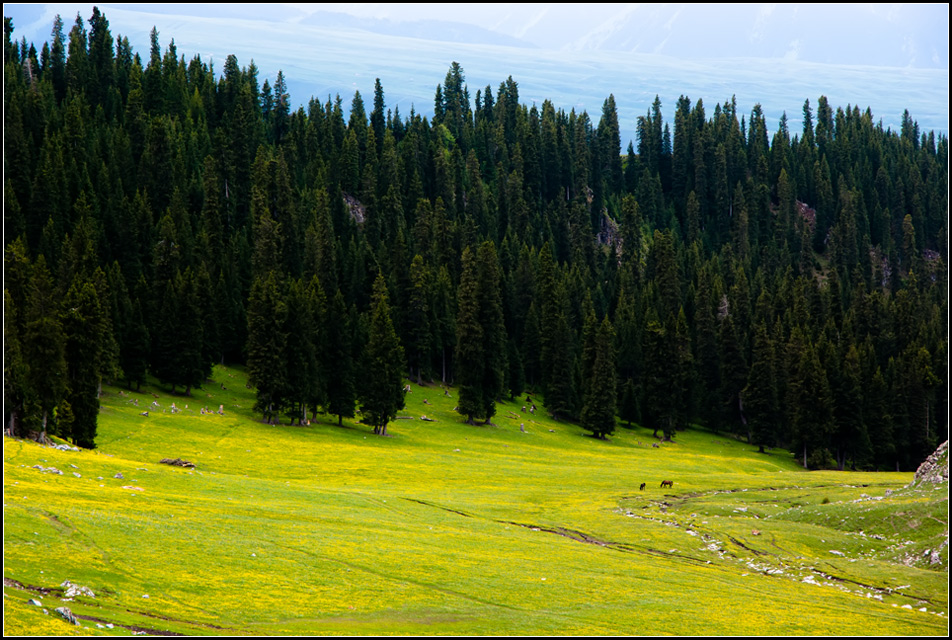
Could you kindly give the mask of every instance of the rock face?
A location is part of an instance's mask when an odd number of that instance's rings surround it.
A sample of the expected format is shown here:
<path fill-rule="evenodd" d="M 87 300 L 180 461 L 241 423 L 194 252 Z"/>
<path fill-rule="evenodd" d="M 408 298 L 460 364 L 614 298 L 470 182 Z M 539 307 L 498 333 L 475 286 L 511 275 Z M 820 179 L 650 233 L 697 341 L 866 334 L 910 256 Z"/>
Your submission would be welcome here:
<path fill-rule="evenodd" d="M 948 440 L 938 447 L 936 451 L 923 462 L 916 471 L 914 479 L 911 485 L 916 486 L 924 482 L 937 484 L 949 481 Z"/>

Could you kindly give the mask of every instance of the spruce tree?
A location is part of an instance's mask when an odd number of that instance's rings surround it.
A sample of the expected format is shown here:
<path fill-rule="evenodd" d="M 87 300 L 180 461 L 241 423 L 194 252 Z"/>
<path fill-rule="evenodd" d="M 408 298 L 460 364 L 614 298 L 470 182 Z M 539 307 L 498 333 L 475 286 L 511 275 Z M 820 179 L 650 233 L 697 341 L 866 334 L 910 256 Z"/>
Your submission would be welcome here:
<path fill-rule="evenodd" d="M 607 316 L 599 326 L 596 338 L 595 355 L 588 387 L 581 414 L 581 426 L 592 433 L 593 437 L 604 439 L 615 431 L 616 390 L 616 377 L 614 339 L 614 332 Z"/>
<path fill-rule="evenodd" d="M 324 348 L 321 359 L 327 369 L 327 411 L 338 417 L 338 425 L 340 426 L 344 417 L 352 418 L 355 414 L 356 400 L 354 373 L 353 342 L 352 337 L 354 332 L 350 324 L 348 311 L 342 292 L 338 289 L 328 308 L 325 326 L 326 338 L 323 343 Z"/>
<path fill-rule="evenodd" d="M 99 411 L 100 363 L 103 351 L 105 319 L 93 284 L 76 279 L 65 298 L 63 326 L 66 339 L 65 346 L 68 382 L 67 397 L 73 416 L 71 431 L 60 435 L 70 438 L 75 445 L 85 448 L 94 448 Z"/>
<path fill-rule="evenodd" d="M 466 416 L 469 423 L 474 424 L 476 418 L 481 417 L 484 405 L 482 379 L 483 364 L 485 360 L 485 348 L 484 333 L 479 316 L 479 287 L 476 257 L 470 247 L 465 247 L 462 256 L 462 269 L 458 291 L 458 298 L 456 322 L 456 343 L 455 360 L 457 367 L 456 383 L 458 387 L 459 402 L 457 411 L 462 415 Z"/>
<path fill-rule="evenodd" d="M 775 426 L 775 408 L 778 403 L 774 381 L 772 345 L 769 340 L 765 326 L 760 324 L 754 334 L 753 360 L 748 376 L 748 382 L 742 394 L 743 406 L 747 421 L 749 442 L 758 446 L 760 453 L 764 453 L 764 447 L 774 446 L 776 437 Z"/>
<path fill-rule="evenodd" d="M 407 352 L 410 377 L 416 375 L 418 384 L 422 384 L 424 373 L 429 378 L 432 347 L 430 296 L 430 272 L 419 254 L 413 258 L 409 273 L 411 288 L 408 296 L 407 329 Z"/>
<path fill-rule="evenodd" d="M 375 281 L 368 340 L 364 356 L 364 369 L 366 373 L 360 391 L 360 402 L 363 421 L 372 426 L 375 434 L 386 435 L 388 424 L 405 405 L 403 378 L 405 367 L 405 356 L 392 322 L 386 284 L 381 273 Z"/>
<path fill-rule="evenodd" d="M 40 440 L 45 441 L 49 419 L 57 405 L 65 398 L 67 390 L 67 364 L 65 350 L 66 338 L 60 318 L 59 305 L 45 258 L 41 254 L 33 266 L 29 289 L 29 300 L 25 315 L 25 325 L 21 343 L 24 361 L 26 365 L 27 411 L 39 420 L 31 420 L 30 426 L 40 432 Z"/>
<path fill-rule="evenodd" d="M 17 318 L 19 312 L 8 289 L 4 289 L 4 408 L 5 428 L 12 434 L 19 434 L 19 424 L 22 419 L 26 389 L 26 377 L 27 371 L 20 342 Z"/>
<path fill-rule="evenodd" d="M 495 413 L 495 403 L 505 390 L 507 376 L 508 360 L 507 336 L 504 319 L 501 295 L 501 272 L 495 246 L 491 241 L 485 241 L 479 248 L 477 254 L 478 267 L 479 301 L 478 305 L 484 340 L 483 355 L 485 359 L 482 367 L 483 405 L 483 413 L 488 424 Z"/>
<path fill-rule="evenodd" d="M 255 409 L 262 412 L 265 422 L 272 422 L 285 400 L 288 391 L 287 368 L 283 358 L 286 353 L 288 337 L 285 332 L 288 310 L 282 285 L 277 274 L 272 270 L 266 277 L 258 278 L 252 287 L 248 305 L 248 321 L 247 366 L 249 381 L 256 389 L 256 400 Z"/>

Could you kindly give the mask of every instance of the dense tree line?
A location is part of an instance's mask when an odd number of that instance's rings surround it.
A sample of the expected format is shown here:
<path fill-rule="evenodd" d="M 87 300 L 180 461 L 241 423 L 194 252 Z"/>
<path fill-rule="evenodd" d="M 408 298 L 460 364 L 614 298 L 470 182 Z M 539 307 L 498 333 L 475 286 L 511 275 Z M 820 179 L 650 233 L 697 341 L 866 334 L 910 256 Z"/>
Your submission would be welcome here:
<path fill-rule="evenodd" d="M 679 98 L 670 127 L 658 99 L 637 122 L 638 138 L 622 153 L 616 103 L 609 95 L 599 115 L 520 103 L 518 83 L 511 78 L 471 93 L 461 66 L 454 62 L 436 91 L 432 118 L 388 108 L 378 79 L 369 115 L 359 91 L 346 114 L 340 95 L 293 110 L 283 74 L 261 83 L 257 68 L 229 56 L 220 74 L 197 56 L 187 62 L 171 41 L 163 52 L 155 29 L 144 60 L 95 8 L 88 22 L 78 15 L 68 33 L 59 17 L 42 49 L 13 37 L 13 24 L 4 19 L 5 420 L 15 433 L 48 432 L 94 447 L 101 380 L 138 386 L 150 375 L 185 395 L 204 383 L 216 361 L 246 364 L 264 420 L 306 420 L 316 412 L 363 417 L 380 434 L 402 403 L 403 379 L 459 385 L 459 411 L 466 420 L 491 421 L 498 399 L 539 392 L 549 412 L 603 438 L 614 432 L 618 416 L 669 439 L 692 422 L 739 435 L 761 448 L 786 447 L 809 467 L 911 469 L 947 437 L 948 138 L 922 131 L 907 112 L 898 131 L 883 128 L 868 110 L 804 102 L 802 131 L 789 131 L 785 116 L 771 137 L 761 107 L 739 115 L 733 98 L 709 112 L 701 100 Z"/>

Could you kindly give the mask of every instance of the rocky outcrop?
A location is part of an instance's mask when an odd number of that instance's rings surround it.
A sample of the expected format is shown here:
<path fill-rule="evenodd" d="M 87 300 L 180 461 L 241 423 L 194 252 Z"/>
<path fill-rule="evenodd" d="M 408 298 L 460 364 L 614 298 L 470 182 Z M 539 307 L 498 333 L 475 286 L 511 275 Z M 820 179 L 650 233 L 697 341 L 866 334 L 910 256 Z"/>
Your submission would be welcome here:
<path fill-rule="evenodd" d="M 911 486 L 917 486 L 925 482 L 935 484 L 948 482 L 949 476 L 948 447 L 948 440 L 938 447 L 936 451 L 927 458 L 919 467 L 916 472 Z"/>
<path fill-rule="evenodd" d="M 161 460 L 160 459 L 160 463 L 165 464 L 187 468 L 195 468 L 196 465 L 192 462 L 184 460 L 179 458 L 173 459 L 165 458 Z"/>

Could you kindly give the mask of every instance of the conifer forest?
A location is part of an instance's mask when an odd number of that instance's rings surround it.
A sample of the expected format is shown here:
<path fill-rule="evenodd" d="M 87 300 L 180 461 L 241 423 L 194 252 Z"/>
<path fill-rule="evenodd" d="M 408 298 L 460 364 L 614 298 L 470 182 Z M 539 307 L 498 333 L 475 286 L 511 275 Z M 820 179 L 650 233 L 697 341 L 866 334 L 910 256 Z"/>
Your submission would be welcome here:
<path fill-rule="evenodd" d="M 86 448 L 95 447 L 100 388 L 105 382 L 136 388 L 149 378 L 188 398 L 222 361 L 247 368 L 262 420 L 305 423 L 318 412 L 362 420 L 382 436 L 402 403 L 406 382 L 453 386 L 461 422 L 492 422 L 498 399 L 531 396 L 538 408 L 600 439 L 635 424 L 669 440 L 691 424 L 739 437 L 762 450 L 784 449 L 809 469 L 913 470 L 948 437 L 948 137 L 921 130 L 907 111 L 899 130 L 885 129 L 870 110 L 804 95 L 801 130 L 788 129 L 786 117 L 770 132 L 759 105 L 745 115 L 729 95 L 718 105 L 683 96 L 672 106 L 656 101 L 637 121 L 637 141 L 621 141 L 615 97 L 607 95 L 599 114 L 521 103 L 517 78 L 473 90 L 455 61 L 435 87 L 432 117 L 389 107 L 379 79 L 370 95 L 314 97 L 294 110 L 283 74 L 263 79 L 253 63 L 229 56 L 220 70 L 197 57 L 187 60 L 153 30 L 150 51 L 137 53 L 96 8 L 88 20 L 55 21 L 48 43 L 17 41 L 13 23 L 4 20 L 4 428 L 18 436 L 58 436 Z"/>

